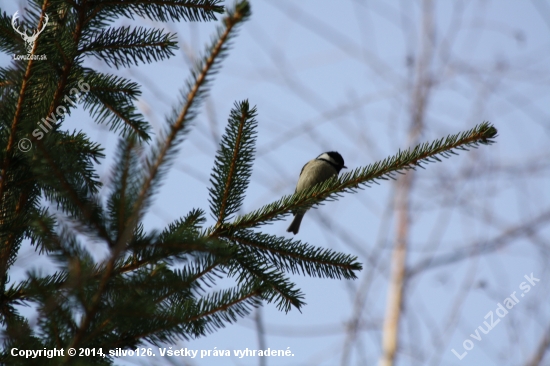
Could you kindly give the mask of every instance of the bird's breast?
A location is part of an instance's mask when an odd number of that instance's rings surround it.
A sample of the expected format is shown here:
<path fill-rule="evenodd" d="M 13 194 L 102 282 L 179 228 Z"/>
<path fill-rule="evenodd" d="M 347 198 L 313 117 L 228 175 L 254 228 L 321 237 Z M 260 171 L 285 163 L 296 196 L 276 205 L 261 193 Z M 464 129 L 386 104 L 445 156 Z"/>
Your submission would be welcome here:
<path fill-rule="evenodd" d="M 298 192 L 311 188 L 311 187 L 328 179 L 335 175 L 337 175 L 337 171 L 329 164 L 325 162 L 317 160 L 312 160 L 306 164 L 301 174 L 296 188 L 296 192 Z"/>

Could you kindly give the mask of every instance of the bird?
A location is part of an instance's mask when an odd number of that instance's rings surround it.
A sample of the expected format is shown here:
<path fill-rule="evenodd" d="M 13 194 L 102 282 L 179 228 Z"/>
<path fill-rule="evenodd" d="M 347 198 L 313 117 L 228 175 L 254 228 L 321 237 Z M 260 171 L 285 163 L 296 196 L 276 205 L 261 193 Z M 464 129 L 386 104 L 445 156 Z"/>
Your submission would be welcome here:
<path fill-rule="evenodd" d="M 347 168 L 341 155 L 335 151 L 330 151 L 320 154 L 319 156 L 305 164 L 302 169 L 299 177 L 295 192 L 298 193 L 311 188 L 317 184 L 327 180 L 332 177 L 338 175 L 342 168 Z M 300 224 L 307 209 L 301 209 L 294 212 L 294 218 L 287 230 L 287 232 L 291 232 L 295 235 L 299 232 Z"/>

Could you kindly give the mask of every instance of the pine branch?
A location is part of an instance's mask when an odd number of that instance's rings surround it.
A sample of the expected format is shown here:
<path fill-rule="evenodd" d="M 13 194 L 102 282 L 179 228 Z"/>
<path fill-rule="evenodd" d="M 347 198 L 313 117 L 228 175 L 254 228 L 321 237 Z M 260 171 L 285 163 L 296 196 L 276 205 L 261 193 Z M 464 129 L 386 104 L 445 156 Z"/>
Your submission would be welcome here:
<path fill-rule="evenodd" d="M 102 29 L 114 14 L 135 14 L 160 19 L 186 17 L 193 20 L 210 18 L 209 10 L 218 11 L 217 1 L 131 1 L 88 2 L 74 9 L 65 4 L 44 5 L 52 15 L 50 34 L 40 39 L 56 50 L 56 56 L 34 69 L 32 84 L 19 84 L 30 64 L 11 82 L 10 72 L 2 72 L 2 93 L 9 93 L 21 85 L 19 101 L 11 114 L 17 121 L 17 108 L 28 107 L 38 113 L 16 122 L 25 129 L 11 129 L 10 141 L 28 134 L 39 113 L 50 116 L 76 83 L 84 81 L 91 85 L 84 99 L 85 106 L 99 123 L 109 120 L 112 130 L 124 125 L 124 132 L 137 132 L 121 143 L 120 154 L 106 213 L 96 195 L 99 184 L 91 161 L 102 157 L 101 149 L 79 134 L 70 135 L 59 130 L 59 124 L 49 133 L 33 140 L 40 156 L 28 155 L 18 173 L 24 172 L 32 184 L 19 194 L 19 204 L 10 198 L 10 220 L 17 209 L 26 215 L 32 207 L 37 207 L 40 189 L 48 200 L 57 203 L 75 226 L 70 231 L 63 228 L 45 209 L 32 216 L 32 226 L 24 229 L 41 251 L 47 253 L 62 266 L 54 276 L 42 277 L 36 273 L 3 294 L 2 319 L 7 324 L 16 324 L 17 315 L 9 310 L 14 304 L 32 301 L 37 303 L 41 319 L 40 327 L 48 336 L 36 346 L 45 348 L 51 342 L 76 347 L 83 344 L 92 345 L 109 340 L 105 345 L 111 348 L 117 336 L 124 347 L 141 342 L 143 338 L 172 339 L 172 335 L 201 335 L 249 313 L 250 306 L 258 306 L 262 293 L 285 297 L 287 302 L 298 304 L 293 286 L 278 270 L 271 271 L 241 258 L 251 276 L 243 276 L 250 285 L 205 296 L 197 302 L 194 297 L 213 283 L 234 260 L 237 249 L 227 241 L 203 235 L 200 230 L 205 215 L 199 209 L 171 225 L 162 233 L 144 234 L 140 218 L 151 188 L 162 175 L 169 160 L 207 93 L 211 82 L 228 50 L 237 25 L 248 18 L 250 11 L 248 2 L 240 2 L 225 18 L 223 27 L 192 75 L 177 112 L 169 122 L 167 133 L 160 140 L 160 147 L 149 160 L 148 172 L 141 180 L 136 172 L 135 137 L 148 138 L 146 125 L 136 113 L 132 103 L 139 90 L 132 84 L 82 68 L 79 54 L 93 53 L 118 66 L 141 60 L 154 60 L 171 55 L 172 39 L 159 31 L 95 30 L 97 37 L 91 42 L 94 31 L 90 24 Z M 223 217 L 233 215 L 244 196 L 234 192 L 248 183 L 251 164 L 244 167 L 234 163 L 224 193 Z M 79 232 L 92 239 L 101 239 L 113 248 L 110 259 L 98 266 L 76 238 Z M 151 312 L 152 316 L 139 326 L 127 321 L 131 313 L 116 317 L 112 315 L 121 309 Z M 181 272 L 168 270 L 165 265 L 186 260 L 192 263 Z M 9 255 L 13 262 L 23 235 L 15 234 Z M 244 142 L 236 155 L 248 153 L 252 158 L 254 141 Z M 22 179 L 11 170 L 1 176 L 0 184 Z M 179 300 L 199 310 L 177 309 L 178 314 L 168 313 Z M 250 114 L 246 121 L 250 134 L 255 126 L 250 120 L 254 114 L 243 102 L 243 110 Z M 19 157 L 17 152 L 12 160 L 3 159 L 3 166 L 12 167 Z M 77 325 L 75 315 L 79 309 L 83 315 Z M 74 173 L 67 164 L 75 164 Z M 110 15 L 101 12 L 109 7 Z M 197 319 L 188 321 L 191 314 Z M 145 332 L 131 331 L 132 327 Z"/>
<path fill-rule="evenodd" d="M 84 232 L 110 243 L 110 238 L 106 230 L 104 220 L 104 213 L 97 197 L 93 196 L 101 185 L 93 167 L 93 162 L 98 163 L 98 159 L 103 157 L 103 149 L 96 143 L 89 143 L 82 133 L 71 134 L 59 133 L 49 135 L 44 141 L 37 141 L 36 145 L 43 151 L 39 157 L 33 157 L 36 163 L 31 165 L 33 169 L 34 177 L 39 179 L 46 198 L 59 204 L 60 208 L 67 213 L 74 219 L 79 221 L 77 227 L 82 228 Z"/>
<path fill-rule="evenodd" d="M 130 236 L 132 228 L 138 220 L 149 199 L 154 192 L 155 183 L 165 174 L 170 160 L 177 152 L 177 146 L 188 129 L 190 123 L 196 116 L 200 104 L 207 94 L 211 83 L 211 78 L 218 70 L 221 62 L 226 56 L 230 45 L 229 41 L 235 35 L 238 25 L 250 17 L 250 7 L 248 1 L 243 1 L 236 4 L 235 9 L 230 11 L 223 21 L 225 27 L 218 30 L 218 35 L 213 41 L 212 45 L 208 48 L 209 52 L 197 65 L 188 84 L 187 92 L 183 94 L 181 111 L 179 113 L 175 111 L 169 121 L 169 130 L 159 143 L 160 149 L 154 150 L 151 157 L 147 159 L 147 172 L 143 179 L 142 188 L 132 210 L 133 215 L 125 233 L 119 241 L 119 251 Z"/>
<path fill-rule="evenodd" d="M 228 238 L 238 243 L 247 256 L 253 257 L 257 262 L 264 263 L 268 263 L 282 271 L 288 271 L 294 274 L 301 273 L 304 275 L 330 278 L 337 279 L 356 279 L 355 271 L 360 271 L 362 267 L 355 256 L 347 255 L 333 251 L 329 249 L 318 248 L 302 242 L 260 233 L 255 233 L 249 230 L 242 230 L 228 237 Z"/>
<path fill-rule="evenodd" d="M 29 83 L 31 76 L 31 70 L 35 60 L 30 59 L 28 63 L 22 79 L 18 100 L 14 111 L 8 139 L 6 147 L 1 164 L 0 175 L 0 200 L 3 206 L 5 201 L 9 200 L 7 189 L 7 184 L 12 180 L 9 173 L 13 165 L 16 134 L 17 132 L 24 107 L 24 99 Z M 7 278 L 7 271 L 13 262 L 20 245 L 21 240 L 21 236 L 15 234 L 18 232 L 12 232 L 2 240 L 2 247 L 0 251 L 0 289 L 3 289 Z M 13 211 L 12 217 L 19 218 L 33 200 L 29 192 L 21 191 L 18 199 L 18 203 Z M 7 207 L 1 207 L 0 212 L 0 227 L 6 225 L 5 221 L 8 216 Z M 39 21 L 38 27 L 42 27 L 44 21 L 44 10 Z M 35 51 L 39 42 L 35 42 L 31 53 L 32 55 Z M 42 11 L 47 7 L 49 1 L 44 1 Z"/>
<path fill-rule="evenodd" d="M 111 183 L 111 192 L 107 199 L 108 223 L 107 223 L 113 244 L 116 243 L 124 230 L 126 222 L 131 215 L 131 208 L 139 189 L 136 177 L 139 168 L 138 163 L 138 149 L 136 140 L 132 135 L 128 138 L 120 141 L 117 150 L 117 154 L 114 165 L 113 176 Z"/>
<path fill-rule="evenodd" d="M 222 14 L 225 8 L 220 5 L 221 0 L 117 0 L 101 0 L 95 2 L 93 12 L 100 18 L 115 14 L 133 19 L 135 15 L 157 21 L 165 22 L 170 21 L 209 21 L 216 20 L 216 13 Z"/>
<path fill-rule="evenodd" d="M 63 66 L 55 70 L 59 77 L 54 84 L 50 82 L 55 74 L 51 72 L 49 63 L 36 63 L 31 58 L 26 64 L 25 71 L 17 82 L 20 87 L 16 104 L 12 115 L 13 117 L 6 148 L 3 158 L 0 176 L 0 195 L 3 211 L 7 209 L 5 203 L 16 200 L 18 201 L 16 208 L 3 213 L 3 217 L 11 217 L 16 218 L 22 223 L 26 223 L 29 219 L 24 215 L 38 205 L 38 190 L 36 178 L 33 174 L 37 170 L 27 169 L 31 166 L 36 169 L 37 165 L 28 160 L 33 157 L 23 157 L 24 164 L 14 164 L 21 153 L 15 149 L 14 144 L 15 138 L 28 137 L 36 142 L 36 136 L 30 135 L 29 127 L 36 124 L 36 120 L 40 120 L 39 113 L 43 113 L 49 103 L 49 111 L 46 115 L 52 115 L 54 110 L 59 104 L 61 99 L 72 68 L 73 59 L 66 59 Z M 9 264 L 5 261 L 17 254 L 22 237 L 17 231 L 11 231 L 11 236 L 2 241 L 4 245 L 0 254 L 0 272 L 3 280 Z M 21 173 L 24 173 L 26 184 L 22 189 L 7 189 L 7 183 L 11 181 L 10 176 L 16 174 L 22 177 Z M 38 28 L 42 28 L 45 23 L 45 11 L 51 5 L 49 1 L 44 1 L 40 11 Z M 31 55 L 44 42 L 48 41 L 47 32 L 35 42 Z M 46 154 L 43 143 L 39 143 L 35 145 L 42 152 L 41 157 Z M 77 24 L 74 36 L 77 43 L 80 29 Z M 32 111 L 32 113 L 22 113 L 21 110 Z M 57 166 L 57 173 L 64 174 Z M 50 164 L 56 159 L 49 159 Z M 83 176 L 88 175 L 84 171 Z M 5 222 L 0 222 L 1 226 Z"/>
<path fill-rule="evenodd" d="M 24 43 L 20 35 L 15 32 L 13 28 L 11 23 L 13 15 L 9 15 L 4 11 L 0 16 L 0 51 L 1 51 L 7 54 L 15 54 L 19 52 L 24 49 Z M 21 19 L 17 19 L 19 20 L 19 26 L 23 29 L 27 29 L 31 26 L 25 22 Z"/>
<path fill-rule="evenodd" d="M 191 258 L 206 255 L 211 255 L 217 258 L 218 264 L 228 262 L 235 253 L 236 249 L 231 247 L 224 241 L 214 238 L 203 236 L 191 229 L 184 232 L 171 232 L 166 235 L 162 234 L 156 239 L 152 234 L 149 238 L 142 240 L 135 240 L 129 243 L 128 250 L 134 253 L 119 269 L 116 265 L 114 274 L 127 272 L 145 265 L 161 262 L 170 263 L 176 260 L 188 260 Z"/>
<path fill-rule="evenodd" d="M 42 277 L 29 278 L 16 284 L 12 284 L 10 288 L 5 293 L 4 305 L 8 303 L 12 305 L 22 305 L 34 300 L 38 300 L 35 295 L 36 291 L 34 289 L 38 288 L 43 289 L 50 294 L 53 294 L 66 284 L 68 279 L 68 273 L 61 271 L 48 276 Z"/>
<path fill-rule="evenodd" d="M 248 255 L 245 251 L 241 250 L 238 256 L 235 256 L 229 268 L 228 276 L 237 275 L 238 284 L 253 287 L 257 286 L 263 288 L 262 294 L 262 298 L 269 303 L 277 300 L 277 308 L 288 313 L 293 305 L 299 310 L 305 304 L 303 301 L 304 295 L 283 273 L 273 266 L 263 262 L 257 261 L 252 255 Z"/>
<path fill-rule="evenodd" d="M 136 344 L 143 339 L 156 344 L 163 342 L 174 342 L 179 339 L 188 340 L 211 333 L 217 329 L 225 327 L 226 323 L 233 323 L 239 318 L 250 314 L 252 308 L 259 307 L 261 298 L 257 289 L 243 288 L 238 290 L 234 289 L 221 290 L 204 297 L 198 301 L 187 299 L 176 300 L 156 309 L 155 313 L 151 315 L 143 326 L 136 327 L 134 320 L 133 332 L 111 340 L 103 346 L 112 349 L 116 347 L 126 347 L 130 344 Z"/>
<path fill-rule="evenodd" d="M 236 6 L 235 11 L 229 13 L 224 22 L 226 27 L 220 34 L 219 38 L 215 41 L 210 54 L 199 67 L 201 73 L 195 74 L 195 81 L 187 96 L 187 101 L 177 120 L 170 125 L 170 130 L 159 151 L 153 154 L 152 160 L 148 160 L 149 171 L 145 178 L 139 195 L 132 209 L 132 216 L 127 222 L 126 228 L 113 248 L 110 259 L 105 265 L 101 280 L 87 308 L 80 326 L 71 343 L 71 348 L 79 345 L 99 308 L 100 303 L 112 277 L 118 257 L 124 250 L 127 243 L 133 235 L 145 201 L 151 194 L 150 189 L 154 182 L 160 178 L 163 172 L 161 168 L 166 162 L 166 158 L 170 153 L 174 154 L 177 143 L 177 139 L 188 122 L 194 115 L 193 110 L 197 108 L 196 104 L 203 98 L 208 89 L 210 74 L 216 70 L 221 60 L 228 50 L 228 42 L 235 26 L 247 18 L 250 13 L 248 3 L 242 2 Z M 63 361 L 67 362 L 68 358 Z"/>
<path fill-rule="evenodd" d="M 453 150 L 462 150 L 466 151 L 470 148 L 476 148 L 480 145 L 489 145 L 494 143 L 494 139 L 497 135 L 497 130 L 490 124 L 485 122 L 470 130 L 428 143 L 420 144 L 413 149 L 398 152 L 398 154 L 362 168 L 358 168 L 339 177 L 335 177 L 317 185 L 306 191 L 286 196 L 253 212 L 237 218 L 232 224 L 224 224 L 223 229 L 217 229 L 221 236 L 226 232 L 258 226 L 275 220 L 280 220 L 299 208 L 317 207 L 325 200 L 337 200 L 343 192 L 353 193 L 357 190 L 374 183 L 378 184 L 378 180 L 394 179 L 395 173 L 404 174 L 404 171 L 420 167 L 427 162 L 441 161 L 438 155 L 447 158 L 453 155 L 459 155 Z"/>
<path fill-rule="evenodd" d="M 236 104 L 231 112 L 226 130 L 221 140 L 210 181 L 214 187 L 209 188 L 210 196 L 210 207 L 217 221 L 215 226 L 219 226 L 239 210 L 244 199 L 246 190 L 250 179 L 255 150 L 256 126 L 256 108 L 250 108 L 247 100 Z"/>
<path fill-rule="evenodd" d="M 32 213 L 29 227 L 26 235 L 31 239 L 31 245 L 35 245 L 37 251 L 41 254 L 49 251 L 51 242 L 59 241 L 59 236 L 56 229 L 57 229 L 58 223 L 56 217 L 48 211 L 46 208 Z"/>
<path fill-rule="evenodd" d="M 206 320 L 207 329 L 210 333 L 216 328 L 224 327 L 224 321 L 231 323 L 237 320 L 237 317 L 244 317 L 250 313 L 251 308 L 260 306 L 261 289 L 253 286 L 244 286 L 238 291 L 231 289 L 219 291 L 212 294 L 202 299 L 197 305 L 198 310 L 196 315 L 188 317 L 187 321 L 191 322 L 195 322 L 199 320 Z M 209 324 L 213 323 L 213 327 Z"/>
<path fill-rule="evenodd" d="M 257 290 L 245 288 L 222 290 L 196 298 L 198 293 L 203 292 L 198 286 L 196 279 L 198 273 L 204 271 L 205 267 L 197 267 L 191 271 L 172 271 L 163 265 L 150 270 L 142 271 L 131 276 L 129 281 L 122 282 L 116 287 L 111 287 L 110 292 L 115 293 L 127 288 L 136 289 L 139 293 L 135 294 L 140 300 L 141 304 L 132 304 L 133 295 L 126 296 L 128 314 L 126 315 L 129 325 L 120 324 L 116 326 L 118 332 L 124 329 L 125 336 L 115 340 L 117 347 L 127 347 L 146 339 L 152 342 L 171 341 L 180 338 L 187 339 L 204 335 L 222 326 L 228 315 L 231 317 L 230 322 L 236 320 L 236 315 L 244 313 L 234 310 L 241 308 L 243 302 L 249 302 L 250 297 L 258 297 Z M 135 323 L 136 316 L 140 318 L 140 326 L 136 328 Z M 111 320 L 116 323 L 120 323 L 120 318 Z M 131 309 L 135 309 L 136 315 L 132 314 Z M 142 308 L 150 309 L 145 313 Z M 253 301 L 259 304 L 259 298 Z M 111 349 L 113 344 L 106 344 Z M 225 315 L 216 312 L 226 313 Z"/>
<path fill-rule="evenodd" d="M 144 141 L 150 140 L 149 132 L 150 128 L 148 123 L 143 120 L 143 116 L 137 112 L 134 103 L 141 94 L 138 84 L 117 76 L 101 74 L 92 70 L 86 69 L 82 80 L 90 85 L 90 89 L 82 98 L 84 109 L 88 110 L 96 123 L 101 124 L 107 122 L 110 126 L 110 130 L 116 131 L 122 127 L 122 135 L 126 136 L 134 133 Z"/>
<path fill-rule="evenodd" d="M 141 27 L 132 29 L 128 26 L 116 29 L 110 28 L 103 30 L 93 37 L 93 40 L 80 49 L 78 52 L 84 55 L 91 54 L 102 60 L 104 60 L 108 66 L 113 66 L 117 68 L 120 66 L 127 67 L 131 66 L 132 62 L 138 66 L 138 60 L 144 63 L 149 63 L 167 58 L 174 55 L 173 51 L 177 49 L 176 34 L 167 34 L 159 29 L 148 29 Z"/>

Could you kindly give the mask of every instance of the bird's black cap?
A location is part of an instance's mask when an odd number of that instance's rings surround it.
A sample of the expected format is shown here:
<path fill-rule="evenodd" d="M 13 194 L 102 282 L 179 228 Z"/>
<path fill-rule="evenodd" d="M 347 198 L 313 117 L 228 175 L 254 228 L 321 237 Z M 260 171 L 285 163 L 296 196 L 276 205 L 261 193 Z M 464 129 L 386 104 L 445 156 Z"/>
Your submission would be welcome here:
<path fill-rule="evenodd" d="M 347 168 L 345 165 L 344 160 L 340 154 L 338 152 L 334 151 L 330 151 L 322 154 L 317 157 L 317 159 L 326 161 L 327 162 L 336 168 L 338 172 L 343 168 Z"/>

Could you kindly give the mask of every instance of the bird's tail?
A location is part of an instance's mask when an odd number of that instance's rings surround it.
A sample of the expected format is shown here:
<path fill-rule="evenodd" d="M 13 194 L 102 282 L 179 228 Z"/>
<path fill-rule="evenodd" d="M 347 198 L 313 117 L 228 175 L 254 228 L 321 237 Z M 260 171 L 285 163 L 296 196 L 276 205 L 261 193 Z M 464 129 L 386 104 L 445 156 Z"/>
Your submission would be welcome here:
<path fill-rule="evenodd" d="M 296 214 L 292 222 L 289 227 L 288 226 L 287 232 L 291 232 L 295 235 L 298 233 L 302 219 L 304 215 L 304 213 L 296 213 Z"/>

